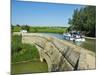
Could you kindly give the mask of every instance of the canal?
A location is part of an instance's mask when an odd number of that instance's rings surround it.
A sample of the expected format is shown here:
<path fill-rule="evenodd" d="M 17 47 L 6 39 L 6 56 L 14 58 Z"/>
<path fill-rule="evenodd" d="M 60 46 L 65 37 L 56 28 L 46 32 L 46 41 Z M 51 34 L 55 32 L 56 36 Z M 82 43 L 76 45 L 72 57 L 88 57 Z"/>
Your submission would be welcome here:
<path fill-rule="evenodd" d="M 42 33 L 42 34 L 50 36 L 53 36 L 62 40 L 67 41 L 81 47 L 87 49 L 91 51 L 96 52 L 96 39 L 84 39 L 87 41 L 83 42 L 76 42 L 65 40 L 62 34 L 54 33 Z"/>
<path fill-rule="evenodd" d="M 34 61 L 31 61 L 22 63 L 11 64 L 11 74 L 14 75 L 18 74 L 22 74 L 35 73 L 39 73 L 48 72 L 48 66 L 46 62 Z"/>

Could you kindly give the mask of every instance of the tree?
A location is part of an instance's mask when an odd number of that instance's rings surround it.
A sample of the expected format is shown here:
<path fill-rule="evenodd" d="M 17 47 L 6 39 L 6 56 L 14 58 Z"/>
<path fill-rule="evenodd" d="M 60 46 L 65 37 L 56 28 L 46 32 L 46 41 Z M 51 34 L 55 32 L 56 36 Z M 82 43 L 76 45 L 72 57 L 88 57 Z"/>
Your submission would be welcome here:
<path fill-rule="evenodd" d="M 24 24 L 21 28 L 21 29 L 29 31 L 30 27 L 31 26 L 25 25 Z"/>
<path fill-rule="evenodd" d="M 18 24 L 15 26 L 20 27 L 20 25 Z"/>
<path fill-rule="evenodd" d="M 95 32 L 96 28 L 95 30 L 96 22 L 96 7 L 94 6 L 85 6 L 87 7 L 83 7 L 78 10 L 79 9 L 75 9 L 71 20 L 70 18 L 68 22 L 71 26 L 71 28 L 76 30 L 83 31 L 87 32 L 87 35 L 90 36 L 95 36 Z"/>

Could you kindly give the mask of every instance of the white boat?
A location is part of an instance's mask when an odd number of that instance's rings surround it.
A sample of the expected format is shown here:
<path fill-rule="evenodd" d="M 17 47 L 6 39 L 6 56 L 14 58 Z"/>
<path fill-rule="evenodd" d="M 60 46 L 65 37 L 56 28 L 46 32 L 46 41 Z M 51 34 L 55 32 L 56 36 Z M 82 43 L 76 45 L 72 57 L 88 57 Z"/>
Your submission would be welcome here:
<path fill-rule="evenodd" d="M 79 38 L 77 39 L 76 37 L 75 41 L 80 41 L 84 42 L 85 40 L 85 38 Z M 74 41 L 74 40 L 73 39 L 73 41 Z"/>
<path fill-rule="evenodd" d="M 63 33 L 64 39 L 74 41 L 79 41 L 84 42 L 85 40 L 84 36 L 79 36 L 81 35 L 74 33 L 76 34 L 71 33 L 73 34 L 68 33 L 64 33 L 64 35 Z"/>

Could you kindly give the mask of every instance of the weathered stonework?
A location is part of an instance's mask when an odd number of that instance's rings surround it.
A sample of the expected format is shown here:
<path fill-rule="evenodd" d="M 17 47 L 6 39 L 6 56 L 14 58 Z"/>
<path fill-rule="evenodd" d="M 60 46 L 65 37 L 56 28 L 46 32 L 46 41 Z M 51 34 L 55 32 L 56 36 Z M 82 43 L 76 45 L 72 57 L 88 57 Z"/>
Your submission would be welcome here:
<path fill-rule="evenodd" d="M 80 70 L 95 69 L 95 55 L 94 53 L 83 48 L 77 46 L 65 41 L 58 39 L 54 37 L 47 36 L 42 34 L 36 33 L 23 33 L 22 36 L 22 43 L 35 44 L 38 49 L 40 55 L 40 59 L 42 63 L 43 59 L 45 59 L 48 65 L 48 70 L 49 72 L 54 71 L 67 71 L 76 70 Z"/>

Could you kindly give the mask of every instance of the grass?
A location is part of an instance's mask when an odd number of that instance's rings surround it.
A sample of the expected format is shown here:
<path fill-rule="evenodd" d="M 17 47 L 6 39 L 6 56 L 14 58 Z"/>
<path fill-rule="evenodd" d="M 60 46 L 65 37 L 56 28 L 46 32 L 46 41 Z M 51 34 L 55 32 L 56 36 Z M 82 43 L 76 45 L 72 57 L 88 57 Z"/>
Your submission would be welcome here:
<path fill-rule="evenodd" d="M 66 27 L 34 27 L 30 26 L 29 31 L 29 32 L 33 32 L 38 33 L 36 32 L 41 33 L 63 33 L 66 29 Z M 19 32 L 21 29 L 21 27 L 14 26 L 13 32 Z"/>
<path fill-rule="evenodd" d="M 16 63 L 17 62 L 30 60 L 35 59 L 39 59 L 39 54 L 37 49 L 34 45 L 26 44 L 22 44 L 21 41 L 21 36 L 15 35 L 13 36 L 12 37 L 12 45 L 11 49 L 12 47 L 11 53 L 12 51 L 12 58 L 11 56 L 12 60 L 12 63 Z"/>
<path fill-rule="evenodd" d="M 21 28 L 22 27 L 17 26 L 15 28 L 14 26 L 13 32 L 20 32 Z"/>
<path fill-rule="evenodd" d="M 12 34 L 12 36 L 11 45 L 12 43 L 11 47 L 11 51 L 12 55 L 15 53 L 19 52 L 22 48 L 21 37 L 22 36 L 15 35 L 13 36 Z"/>
<path fill-rule="evenodd" d="M 56 27 L 31 27 L 29 32 L 34 32 L 47 33 L 63 33 L 65 30 L 65 28 L 62 28 L 58 27 L 60 28 Z"/>
<path fill-rule="evenodd" d="M 37 49 L 34 45 L 26 44 L 22 44 L 21 39 L 23 37 L 16 35 L 12 35 L 11 45 L 12 43 L 11 48 L 11 73 L 14 75 L 16 74 L 27 73 L 42 72 L 47 72 L 48 68 L 47 70 L 47 66 L 46 62 L 40 62 L 39 58 L 39 54 Z M 26 62 L 23 62 L 24 61 Z"/>
<path fill-rule="evenodd" d="M 22 61 L 32 60 L 35 59 L 39 59 L 39 54 L 35 46 L 34 46 L 27 44 L 22 44 L 22 50 L 13 54 L 12 59 L 13 64 L 14 63 Z"/>
<path fill-rule="evenodd" d="M 96 40 L 94 39 L 86 39 L 86 41 L 82 44 L 82 48 L 83 47 L 87 49 L 96 53 Z"/>

